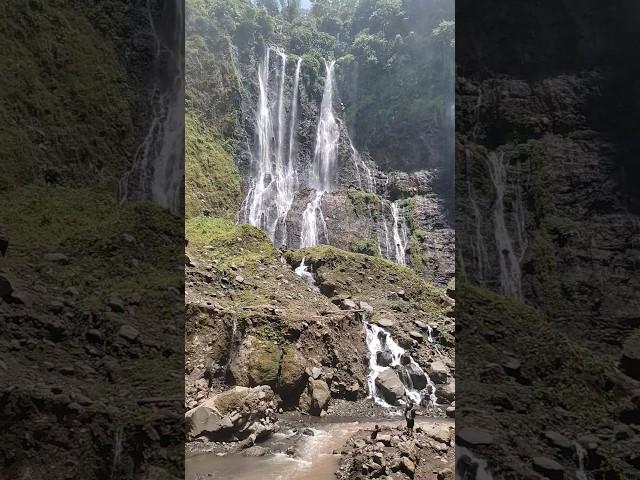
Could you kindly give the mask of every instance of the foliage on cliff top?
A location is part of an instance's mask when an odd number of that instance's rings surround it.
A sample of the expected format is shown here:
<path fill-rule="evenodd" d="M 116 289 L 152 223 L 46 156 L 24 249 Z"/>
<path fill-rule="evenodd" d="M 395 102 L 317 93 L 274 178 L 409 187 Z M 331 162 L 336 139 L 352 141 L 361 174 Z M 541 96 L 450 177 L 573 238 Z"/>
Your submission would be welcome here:
<path fill-rule="evenodd" d="M 189 218 L 203 215 L 205 211 L 212 216 L 232 219 L 239 207 L 240 199 L 240 178 L 238 169 L 234 161 L 232 153 L 226 149 L 233 149 L 225 145 L 213 129 L 208 127 L 197 116 L 187 113 L 185 120 L 185 216 Z"/>
<path fill-rule="evenodd" d="M 197 257 L 216 261 L 221 268 L 225 268 L 233 264 L 240 266 L 249 263 L 268 261 L 275 258 L 275 249 L 269 238 L 262 230 L 247 224 L 238 225 L 227 219 L 203 217 L 187 219 L 185 224 L 186 236 L 188 241 L 187 252 Z"/>
<path fill-rule="evenodd" d="M 95 29 L 79 11 L 63 2 L 7 2 L 0 20 L 0 47 L 3 53 L 0 62 L 3 74 L 0 79 L 0 113 L 5 123 L 0 136 L 0 191 L 46 178 L 49 183 L 66 185 L 104 187 L 113 190 L 119 177 L 126 169 L 133 153 L 130 94 L 126 84 L 126 71 L 118 64 L 112 44 Z"/>

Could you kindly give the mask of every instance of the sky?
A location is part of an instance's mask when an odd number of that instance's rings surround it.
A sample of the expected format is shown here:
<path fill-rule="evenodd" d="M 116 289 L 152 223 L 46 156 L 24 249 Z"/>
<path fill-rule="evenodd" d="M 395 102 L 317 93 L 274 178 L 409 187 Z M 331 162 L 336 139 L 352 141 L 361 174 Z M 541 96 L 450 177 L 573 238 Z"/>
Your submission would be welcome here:
<path fill-rule="evenodd" d="M 308 9 L 311 5 L 311 4 L 310 0 L 301 0 L 301 4 L 302 8 Z"/>

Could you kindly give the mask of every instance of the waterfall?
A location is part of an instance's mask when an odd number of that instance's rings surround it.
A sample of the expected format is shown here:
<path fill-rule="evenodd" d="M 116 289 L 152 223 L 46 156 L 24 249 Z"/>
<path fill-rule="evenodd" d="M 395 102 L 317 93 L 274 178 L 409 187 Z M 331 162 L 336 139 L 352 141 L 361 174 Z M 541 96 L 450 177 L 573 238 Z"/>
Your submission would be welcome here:
<path fill-rule="evenodd" d="M 329 243 L 327 226 L 324 217 L 321 206 L 324 193 L 323 191 L 316 191 L 313 200 L 308 203 L 303 213 L 301 227 L 300 248 L 312 247 L 321 243 L 320 232 L 324 235 L 324 242 Z"/>
<path fill-rule="evenodd" d="M 467 193 L 472 212 L 475 229 L 473 235 L 471 235 L 471 243 L 472 255 L 476 262 L 477 281 L 482 282 L 485 280 L 485 273 L 489 267 L 487 248 L 484 239 L 482 232 L 482 216 L 476 199 L 475 192 L 472 186 L 471 177 L 469 170 L 469 165 L 472 158 L 471 150 L 466 149 L 465 155 L 467 174 Z"/>
<path fill-rule="evenodd" d="M 578 467 L 576 471 L 576 476 L 577 480 L 591 480 L 586 470 L 585 463 L 586 456 L 587 452 L 580 444 L 576 442 L 575 444 L 576 456 L 577 454 Z"/>
<path fill-rule="evenodd" d="M 396 262 L 402 265 L 406 265 L 406 259 L 405 255 L 408 235 L 405 223 L 400 221 L 400 215 L 397 201 L 391 204 L 391 208 L 393 219 L 393 229 L 395 248 L 395 256 Z"/>
<path fill-rule="evenodd" d="M 326 77 L 317 130 L 313 164 L 309 182 L 310 187 L 315 189 L 315 196 L 307 205 L 302 216 L 300 247 L 303 248 L 316 246 L 321 243 L 320 235 L 320 227 L 324 236 L 324 242 L 328 244 L 328 232 L 322 209 L 322 198 L 325 192 L 330 191 L 334 184 L 339 136 L 339 127 L 333 112 L 333 73 L 335 61 L 326 64 Z"/>
<path fill-rule="evenodd" d="M 360 155 L 349 139 L 354 165 L 359 188 L 364 191 L 376 193 L 376 181 L 371 169 Z M 364 181 L 362 179 L 364 173 Z"/>
<path fill-rule="evenodd" d="M 112 459 L 111 474 L 110 478 L 113 480 L 119 477 L 119 469 L 121 461 L 122 453 L 122 443 L 124 430 L 121 425 L 116 428 L 114 434 L 113 455 Z"/>
<path fill-rule="evenodd" d="M 295 273 L 299 276 L 315 291 L 319 291 L 318 287 L 317 287 L 315 279 L 310 269 L 312 267 L 305 265 L 305 258 L 304 256 L 299 266 L 294 269 Z"/>
<path fill-rule="evenodd" d="M 184 203 L 184 65 L 183 42 L 184 20 L 183 2 L 178 0 L 166 4 L 171 11 L 161 12 L 162 17 L 174 18 L 174 22 L 166 29 L 157 29 L 149 1 L 147 0 L 147 16 L 152 36 L 155 42 L 154 57 L 154 67 L 157 71 L 153 75 L 155 83 L 151 100 L 151 121 L 145 136 L 135 154 L 132 166 L 119 182 L 119 196 L 121 203 L 136 201 L 151 201 L 177 214 L 182 215 Z M 164 30 L 168 30 L 172 36 L 166 39 Z M 170 78 L 166 79 L 167 71 L 173 73 Z"/>
<path fill-rule="evenodd" d="M 392 408 L 378 392 L 375 383 L 376 379 L 382 372 L 388 368 L 392 368 L 396 370 L 402 369 L 401 359 L 408 356 L 409 360 L 407 366 L 411 368 L 413 372 L 424 377 L 427 385 L 431 386 L 431 400 L 435 406 L 437 399 L 435 395 L 435 386 L 428 376 L 406 351 L 396 343 L 390 334 L 385 330 L 377 325 L 369 323 L 365 321 L 364 325 L 366 341 L 369 354 L 369 372 L 367 378 L 369 393 L 376 403 L 387 408 Z M 410 375 L 399 375 L 400 378 L 404 385 L 407 396 L 417 404 L 420 404 L 422 400 L 419 389 L 414 388 Z M 378 359 L 379 352 L 388 352 L 391 356 L 391 360 L 388 366 L 380 365 Z"/>
<path fill-rule="evenodd" d="M 495 238 L 500 270 L 500 285 L 503 293 L 518 299 L 522 299 L 522 294 L 520 258 L 516 255 L 515 245 L 506 224 L 504 198 L 507 181 L 506 176 L 506 168 L 504 164 L 504 156 L 502 152 L 498 154 L 491 152 L 486 161 L 490 176 L 495 192 L 495 199 L 493 207 L 493 218 Z M 518 233 L 520 237 L 520 246 L 524 247 L 522 237 L 524 226 Z M 521 254 L 525 252 L 523 247 Z M 520 213 L 524 210 L 520 209 Z"/>
<path fill-rule="evenodd" d="M 379 245 L 379 253 L 385 258 L 392 260 L 401 265 L 406 265 L 406 250 L 408 242 L 408 229 L 405 221 L 401 214 L 398 202 L 391 202 L 382 198 L 381 217 L 377 230 Z M 392 221 L 391 226 L 385 213 L 385 206 L 388 210 Z M 382 247 L 384 244 L 384 252 Z"/>
<path fill-rule="evenodd" d="M 456 480 L 493 480 L 493 476 L 488 470 L 486 460 L 476 457 L 473 453 L 463 446 L 456 445 L 456 476 Z"/>
<path fill-rule="evenodd" d="M 286 240 L 286 227 L 285 220 L 293 200 L 297 181 L 295 173 L 294 151 L 300 68 L 301 60 L 297 63 L 293 89 L 289 121 L 287 128 L 286 101 L 285 96 L 287 56 L 283 51 L 274 47 L 268 47 L 258 70 L 259 95 L 255 117 L 255 133 L 256 139 L 254 148 L 249 150 L 251 158 L 252 170 L 249 189 L 244 204 L 245 218 L 247 222 L 264 230 L 274 242 Z M 274 77 L 277 82 L 277 87 L 273 93 L 270 85 L 271 69 L 271 56 L 273 52 L 279 60 Z M 288 127 L 290 133 L 285 135 Z"/>
<path fill-rule="evenodd" d="M 339 127 L 333 112 L 333 102 L 334 72 L 335 60 L 325 64 L 326 72 L 326 77 L 320 112 L 320 116 L 316 133 L 316 141 L 314 155 L 314 159 L 310 181 L 310 187 L 324 192 L 331 190 L 335 183 L 336 165 L 339 136 Z"/>

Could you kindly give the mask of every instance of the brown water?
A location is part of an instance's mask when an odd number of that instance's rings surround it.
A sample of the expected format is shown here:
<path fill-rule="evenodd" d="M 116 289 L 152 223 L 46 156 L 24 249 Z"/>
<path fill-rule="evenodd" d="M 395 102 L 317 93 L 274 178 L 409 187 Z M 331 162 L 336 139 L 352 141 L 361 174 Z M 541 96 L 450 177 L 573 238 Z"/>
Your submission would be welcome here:
<path fill-rule="evenodd" d="M 291 432 L 278 433 L 270 440 L 260 445 L 276 451 L 284 451 L 288 446 L 295 445 L 297 452 L 294 457 L 279 453 L 258 457 L 246 457 L 239 455 L 231 455 L 220 457 L 210 453 L 196 454 L 186 458 L 186 480 L 208 480 L 212 479 L 229 480 L 333 480 L 341 457 L 332 453 L 335 449 L 340 450 L 351 436 L 361 429 L 373 429 L 374 424 L 394 426 L 401 424 L 400 420 L 381 419 L 377 421 L 370 419 L 363 421 L 337 421 L 333 419 L 312 425 L 315 436 L 296 435 Z M 433 419 L 423 419 L 418 425 L 433 422 Z"/>

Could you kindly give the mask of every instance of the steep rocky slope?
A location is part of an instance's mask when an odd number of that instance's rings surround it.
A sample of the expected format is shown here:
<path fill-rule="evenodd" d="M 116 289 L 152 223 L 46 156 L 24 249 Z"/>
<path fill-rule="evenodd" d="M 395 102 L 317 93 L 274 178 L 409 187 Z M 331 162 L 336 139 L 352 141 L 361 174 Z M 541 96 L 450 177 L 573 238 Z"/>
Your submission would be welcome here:
<path fill-rule="evenodd" d="M 334 399 L 359 400 L 367 398 L 368 355 L 363 320 L 383 325 L 429 374 L 431 362 L 436 362 L 439 374 L 438 383 L 447 384 L 453 375 L 453 320 L 444 315 L 454 303 L 442 291 L 428 285 L 414 273 L 385 260 L 326 247 L 280 253 L 275 250 L 264 233 L 252 227 L 212 219 L 188 221 L 187 300 L 186 346 L 187 406 L 192 408 L 201 400 L 231 385 L 247 386 L 268 385 L 280 396 L 281 407 L 317 414 L 324 410 L 332 411 L 329 403 L 317 411 L 309 401 L 313 397 L 312 382 L 322 378 Z M 293 272 L 304 257 L 314 271 L 318 287 L 314 288 Z M 437 351 L 427 339 L 427 326 L 431 326 L 433 337 L 441 347 Z"/>
<path fill-rule="evenodd" d="M 3 240 L 0 262 L 0 320 L 3 337 L 0 343 L 0 407 L 3 425 L 0 476 L 8 478 L 173 478 L 183 471 L 182 404 L 182 324 L 182 223 L 165 211 L 147 204 L 121 206 L 116 198 L 119 181 L 134 161 L 136 149 L 148 130 L 149 112 L 141 106 L 148 101 L 153 46 L 148 18 L 146 2 L 102 1 L 11 2 L 4 7 L 1 22 L 3 51 L 0 108 L 5 119 L 0 150 L 0 222 Z"/>

